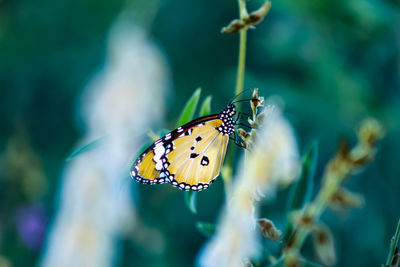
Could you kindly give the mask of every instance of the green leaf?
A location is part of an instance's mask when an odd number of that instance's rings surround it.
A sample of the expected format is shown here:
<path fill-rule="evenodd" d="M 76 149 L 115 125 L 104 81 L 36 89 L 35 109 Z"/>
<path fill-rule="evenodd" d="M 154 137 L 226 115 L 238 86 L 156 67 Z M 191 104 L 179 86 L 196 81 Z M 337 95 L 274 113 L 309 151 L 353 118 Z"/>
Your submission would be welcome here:
<path fill-rule="evenodd" d="M 180 126 L 192 120 L 199 101 L 200 96 L 201 92 L 201 88 L 198 88 L 193 94 L 187 102 L 185 106 L 182 111 L 178 121 L 178 126 Z M 185 192 L 185 202 L 190 211 L 195 214 L 197 213 L 196 206 L 196 202 L 197 196 L 196 192 L 188 191 L 189 192 Z"/>
<path fill-rule="evenodd" d="M 398 244 L 400 237 L 400 220 L 399 218 L 396 230 L 394 235 L 391 240 L 390 249 L 386 262 L 386 266 L 390 266 L 392 264 L 394 256 L 395 256 L 395 251 L 398 245 Z"/>
<path fill-rule="evenodd" d="M 200 117 L 208 115 L 211 113 L 211 104 L 212 96 L 207 96 L 203 102 L 201 106 L 199 115 Z"/>
<path fill-rule="evenodd" d="M 193 94 L 187 102 L 182 111 L 179 117 L 178 124 L 178 126 L 180 126 L 192 120 L 198 103 L 200 97 L 201 89 L 202 88 L 198 88 Z"/>
<path fill-rule="evenodd" d="M 197 192 L 193 191 L 186 191 L 185 194 L 185 201 L 186 205 L 192 213 L 196 214 L 197 213 L 196 204 L 197 196 Z"/>
<path fill-rule="evenodd" d="M 297 210 L 302 208 L 306 202 L 310 201 L 313 189 L 315 172 L 318 155 L 318 143 L 315 139 L 307 150 L 304 157 L 303 156 L 302 171 L 300 177 L 297 182 L 293 186 L 289 194 L 289 197 L 287 209 L 287 224 L 285 232 L 283 239 L 283 245 L 287 242 L 291 235 L 293 230 L 293 226 L 289 219 L 289 216 L 292 211 Z"/>
<path fill-rule="evenodd" d="M 303 159 L 302 167 L 302 171 L 299 179 L 293 187 L 289 197 L 288 206 L 289 211 L 297 210 L 302 208 L 306 202 L 310 201 L 314 184 L 314 178 L 317 160 L 318 154 L 318 142 L 314 141 L 309 148 L 306 153 Z"/>
<path fill-rule="evenodd" d="M 208 237 L 212 236 L 215 232 L 215 224 L 211 223 L 201 222 L 196 222 L 196 224 L 195 225 L 198 231 L 207 237 Z"/>
<path fill-rule="evenodd" d="M 66 161 L 68 161 L 77 156 L 83 153 L 91 151 L 97 148 L 100 144 L 103 138 L 99 138 L 82 146 L 80 146 L 71 153 L 69 154 L 71 155 L 67 156 Z"/>

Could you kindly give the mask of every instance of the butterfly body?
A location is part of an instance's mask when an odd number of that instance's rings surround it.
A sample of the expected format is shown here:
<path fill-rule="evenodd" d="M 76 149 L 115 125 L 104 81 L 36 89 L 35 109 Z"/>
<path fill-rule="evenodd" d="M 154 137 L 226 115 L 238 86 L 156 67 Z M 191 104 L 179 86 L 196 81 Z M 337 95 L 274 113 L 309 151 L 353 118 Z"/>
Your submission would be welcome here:
<path fill-rule="evenodd" d="M 206 189 L 214 180 L 219 174 L 225 155 L 229 139 L 229 135 L 234 132 L 234 128 L 236 121 L 232 118 L 236 112 L 234 104 L 229 104 L 223 111 L 218 114 L 206 116 L 196 119 L 176 129 L 159 139 L 144 151 L 134 163 L 131 169 L 131 176 L 137 181 L 146 184 L 155 184 L 168 183 L 183 190 L 189 190 L 198 191 Z"/>

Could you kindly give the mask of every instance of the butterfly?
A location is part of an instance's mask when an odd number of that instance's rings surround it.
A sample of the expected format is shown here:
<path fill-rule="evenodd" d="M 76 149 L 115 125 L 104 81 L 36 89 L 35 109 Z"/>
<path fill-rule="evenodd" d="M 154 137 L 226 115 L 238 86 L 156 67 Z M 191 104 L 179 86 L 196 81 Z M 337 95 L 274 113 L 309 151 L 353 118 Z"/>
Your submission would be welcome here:
<path fill-rule="evenodd" d="M 234 130 L 237 120 L 232 119 L 236 112 L 235 104 L 231 103 L 223 110 L 218 114 L 210 115 L 198 118 L 172 131 L 156 141 L 141 154 L 132 165 L 130 175 L 137 181 L 144 184 L 156 184 L 169 183 L 174 186 L 186 191 L 200 191 L 206 189 L 218 177 L 224 160 L 229 139 Z"/>

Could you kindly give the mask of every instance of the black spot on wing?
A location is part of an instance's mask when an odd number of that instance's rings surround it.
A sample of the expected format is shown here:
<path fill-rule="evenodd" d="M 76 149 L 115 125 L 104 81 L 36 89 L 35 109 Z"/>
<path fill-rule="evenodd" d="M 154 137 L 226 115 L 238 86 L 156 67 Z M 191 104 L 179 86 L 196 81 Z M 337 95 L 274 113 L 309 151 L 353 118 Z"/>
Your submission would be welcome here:
<path fill-rule="evenodd" d="M 201 165 L 203 166 L 207 166 L 209 163 L 209 158 L 207 156 L 203 156 L 201 161 Z"/>
<path fill-rule="evenodd" d="M 193 153 L 191 153 L 190 156 L 190 158 L 197 158 L 195 157 L 199 156 L 199 154 Z"/>

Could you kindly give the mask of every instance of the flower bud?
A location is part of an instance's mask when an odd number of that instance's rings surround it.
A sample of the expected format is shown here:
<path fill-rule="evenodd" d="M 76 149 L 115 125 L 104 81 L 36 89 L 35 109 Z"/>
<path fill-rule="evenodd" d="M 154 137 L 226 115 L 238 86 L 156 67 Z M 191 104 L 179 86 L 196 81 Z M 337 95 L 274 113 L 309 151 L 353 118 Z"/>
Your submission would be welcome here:
<path fill-rule="evenodd" d="M 361 124 L 360 128 L 358 132 L 358 137 L 361 143 L 365 145 L 370 147 L 375 145 L 377 141 L 383 137 L 384 133 L 384 131 L 382 126 L 376 119 L 370 118 L 366 118 Z"/>
<path fill-rule="evenodd" d="M 322 224 L 317 224 L 312 229 L 312 233 L 314 248 L 315 252 L 317 256 L 324 265 L 331 266 L 336 263 L 336 255 L 334 247 L 334 241 L 332 233 L 327 226 Z"/>
<path fill-rule="evenodd" d="M 242 20 L 236 19 L 232 21 L 231 21 L 229 25 L 225 27 L 222 28 L 221 33 L 230 34 L 234 34 L 239 32 L 239 31 L 245 27 L 245 23 Z"/>
<path fill-rule="evenodd" d="M 281 231 L 277 229 L 272 221 L 265 218 L 260 218 L 262 219 L 258 219 L 258 223 L 261 229 L 262 233 L 264 237 L 269 239 L 273 241 L 278 241 L 282 234 L 282 231 Z"/>
<path fill-rule="evenodd" d="M 261 107 L 264 106 L 264 98 L 258 96 L 258 88 L 255 88 L 253 92 L 253 93 L 251 101 L 251 106 L 253 113 L 253 114 L 257 114 L 257 107 Z"/>
<path fill-rule="evenodd" d="M 247 18 L 243 19 L 246 24 L 249 25 L 255 25 L 261 22 L 268 13 L 271 7 L 271 2 L 267 0 L 264 3 L 258 10 L 251 12 Z"/>
<path fill-rule="evenodd" d="M 349 191 L 343 188 L 339 188 L 331 197 L 330 202 L 330 207 L 334 209 L 335 210 L 345 210 L 353 208 L 357 208 L 361 207 L 364 203 L 364 199 L 362 195 L 355 193 Z"/>

